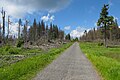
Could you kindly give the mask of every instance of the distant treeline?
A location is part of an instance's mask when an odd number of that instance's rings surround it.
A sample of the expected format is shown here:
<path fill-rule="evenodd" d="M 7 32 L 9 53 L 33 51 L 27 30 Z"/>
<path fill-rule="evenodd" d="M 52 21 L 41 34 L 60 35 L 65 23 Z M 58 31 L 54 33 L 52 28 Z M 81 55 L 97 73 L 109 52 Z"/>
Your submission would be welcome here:
<path fill-rule="evenodd" d="M 10 34 L 10 28 L 9 26 L 11 25 L 10 16 L 7 17 L 8 21 L 6 21 L 6 13 L 2 8 L 2 23 L 0 23 L 0 43 L 1 45 L 8 44 L 12 42 L 12 43 L 16 43 L 16 41 L 23 41 L 24 43 L 29 42 L 35 42 L 41 39 L 44 40 L 49 40 L 47 41 L 53 40 L 57 40 L 55 39 L 62 40 L 64 39 L 64 35 L 65 35 L 63 30 L 60 29 L 57 25 L 50 23 L 49 27 L 47 23 L 46 25 L 45 22 L 43 20 L 38 23 L 37 23 L 35 18 L 34 21 L 32 25 L 31 25 L 29 29 L 28 26 L 30 25 L 28 19 L 27 21 L 26 19 L 24 24 L 22 24 L 22 20 L 20 19 L 19 18 L 18 25 L 18 32 L 17 37 L 13 35 L 16 35 L 14 34 Z M 14 23 L 13 21 L 12 23 Z M 6 25 L 7 23 L 7 27 Z"/>
<path fill-rule="evenodd" d="M 34 19 L 33 25 L 30 27 L 28 31 L 27 32 L 27 27 L 28 26 L 24 25 L 24 28 L 20 37 L 21 39 L 22 37 L 25 42 L 27 42 L 25 41 L 29 42 L 27 41 L 34 42 L 42 38 L 46 39 L 47 40 L 53 40 L 58 39 L 63 40 L 64 38 L 64 31 L 59 29 L 58 26 L 51 23 L 49 27 L 46 23 L 46 26 L 45 23 L 42 21 L 38 23 L 37 24 L 36 19 Z"/>
<path fill-rule="evenodd" d="M 100 14 L 100 18 L 98 20 L 97 25 L 98 27 L 96 31 L 95 28 L 93 30 L 89 30 L 88 33 L 86 29 L 84 33 L 84 34 L 81 38 L 80 36 L 80 40 L 85 41 L 95 41 L 104 40 L 104 43 L 107 48 L 107 42 L 110 41 L 108 42 L 112 41 L 110 42 L 116 42 L 117 45 L 120 41 L 120 30 L 119 26 L 117 22 L 117 18 L 116 20 L 113 16 L 109 16 L 108 14 L 109 4 L 105 5 L 104 5 L 102 9 Z"/>

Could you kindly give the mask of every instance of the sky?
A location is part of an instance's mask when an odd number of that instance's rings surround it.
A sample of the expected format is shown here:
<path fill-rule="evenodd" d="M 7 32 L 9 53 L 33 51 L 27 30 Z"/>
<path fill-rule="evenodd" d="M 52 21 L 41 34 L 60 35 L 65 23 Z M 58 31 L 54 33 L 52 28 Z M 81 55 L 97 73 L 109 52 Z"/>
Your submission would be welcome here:
<path fill-rule="evenodd" d="M 12 24 L 10 25 L 11 29 L 11 34 L 15 34 L 17 35 L 18 24 L 18 20 L 20 17 L 23 21 L 23 24 L 27 18 L 28 22 L 29 20 L 29 27 L 33 22 L 34 18 L 36 18 L 38 22 L 42 20 L 44 20 L 45 23 L 48 24 L 52 22 L 52 23 L 57 24 L 60 29 L 64 30 L 66 34 L 70 33 L 70 34 L 73 38 L 82 36 L 85 30 L 89 30 L 95 28 L 93 27 L 97 28 L 96 23 L 99 18 L 101 10 L 104 4 L 108 4 L 109 2 L 110 6 L 109 11 L 109 15 L 111 15 L 115 17 L 118 21 L 118 24 L 120 24 L 120 11 L 119 9 L 120 5 L 120 0 L 0 0 L 0 7 L 2 11 L 2 6 L 6 12 L 6 16 L 10 15 L 10 17 Z M 2 24 L 2 16 L 0 16 L 0 21 Z M 6 29 L 7 31 L 7 28 Z"/>

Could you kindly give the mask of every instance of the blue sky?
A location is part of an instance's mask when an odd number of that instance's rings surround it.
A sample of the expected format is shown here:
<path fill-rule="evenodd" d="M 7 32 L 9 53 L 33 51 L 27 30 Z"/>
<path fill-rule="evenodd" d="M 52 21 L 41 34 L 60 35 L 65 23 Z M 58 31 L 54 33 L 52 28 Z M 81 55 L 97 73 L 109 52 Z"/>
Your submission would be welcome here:
<path fill-rule="evenodd" d="M 10 26 L 14 28 L 13 32 L 17 32 L 15 30 L 18 28 L 15 28 L 17 26 L 17 21 L 20 17 L 21 18 L 24 20 L 25 18 L 27 19 L 32 23 L 34 18 L 36 18 L 38 22 L 39 21 L 42 19 L 43 20 L 47 23 L 53 22 L 53 23 L 58 25 L 60 28 L 60 29 L 64 30 L 66 34 L 69 33 L 74 37 L 78 37 L 82 35 L 84 31 L 85 30 L 89 30 L 95 27 L 96 27 L 95 24 L 97 21 L 99 17 L 101 9 L 103 6 L 103 5 L 108 3 L 110 4 L 109 15 L 111 15 L 118 19 L 118 24 L 120 24 L 120 9 L 119 11 L 120 4 L 119 6 L 120 2 L 119 0 L 19 0 L 0 0 L 0 7 L 4 7 L 7 13 L 7 14 L 12 16 L 12 21 L 16 24 L 14 24 Z M 12 3 L 10 2 L 12 1 Z"/>

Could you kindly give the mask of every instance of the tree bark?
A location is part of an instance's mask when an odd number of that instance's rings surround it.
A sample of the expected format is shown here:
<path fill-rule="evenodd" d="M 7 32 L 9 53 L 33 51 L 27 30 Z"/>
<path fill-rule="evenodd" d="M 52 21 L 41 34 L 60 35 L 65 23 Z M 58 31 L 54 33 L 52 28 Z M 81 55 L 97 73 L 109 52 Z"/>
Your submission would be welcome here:
<path fill-rule="evenodd" d="M 104 44 L 107 49 L 107 41 L 106 30 L 107 32 L 106 27 L 106 23 L 105 25 L 105 29 L 104 40 Z"/>

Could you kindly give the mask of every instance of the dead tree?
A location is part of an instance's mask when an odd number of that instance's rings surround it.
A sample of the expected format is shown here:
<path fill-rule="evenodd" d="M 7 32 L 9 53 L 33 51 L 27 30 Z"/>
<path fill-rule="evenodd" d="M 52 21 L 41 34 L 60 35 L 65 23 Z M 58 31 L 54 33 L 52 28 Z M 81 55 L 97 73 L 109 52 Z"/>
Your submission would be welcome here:
<path fill-rule="evenodd" d="M 5 44 L 5 12 L 2 7 L 2 12 L 0 13 L 2 13 L 3 25 L 3 35 L 2 33 L 3 37 L 2 35 L 3 39 L 3 44 Z"/>
<path fill-rule="evenodd" d="M 10 34 L 9 30 L 10 20 L 10 16 L 8 16 L 8 29 L 7 40 L 9 37 L 9 32 Z"/>
<path fill-rule="evenodd" d="M 28 39 L 28 37 L 27 30 L 29 21 L 27 20 L 26 19 L 25 30 L 25 37 L 24 42 L 26 43 Z"/>
<path fill-rule="evenodd" d="M 0 45 L 2 42 L 2 35 L 1 30 L 2 26 L 1 28 L 1 22 L 0 24 Z"/>

